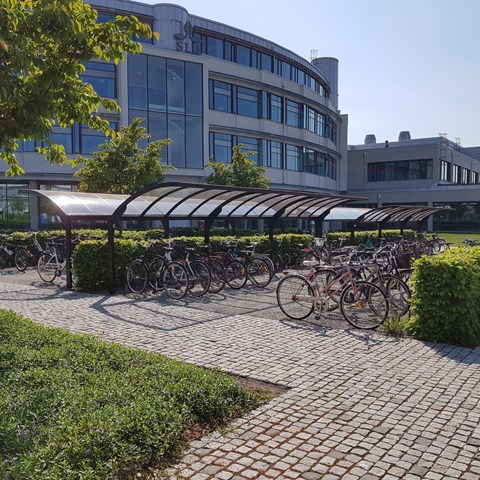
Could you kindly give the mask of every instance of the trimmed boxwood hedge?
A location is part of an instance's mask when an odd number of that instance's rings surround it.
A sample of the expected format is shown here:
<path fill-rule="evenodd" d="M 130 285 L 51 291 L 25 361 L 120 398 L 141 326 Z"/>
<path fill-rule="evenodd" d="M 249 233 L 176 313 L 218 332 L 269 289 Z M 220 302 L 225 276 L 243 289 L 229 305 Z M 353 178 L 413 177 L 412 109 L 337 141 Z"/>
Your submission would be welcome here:
<path fill-rule="evenodd" d="M 472 347 L 480 345 L 480 246 L 468 249 L 460 248 L 435 256 L 424 256 L 415 261 L 413 273 L 411 281 L 413 290 L 411 301 L 412 309 L 412 316 L 406 327 L 407 332 L 413 335 L 417 339 Z"/>

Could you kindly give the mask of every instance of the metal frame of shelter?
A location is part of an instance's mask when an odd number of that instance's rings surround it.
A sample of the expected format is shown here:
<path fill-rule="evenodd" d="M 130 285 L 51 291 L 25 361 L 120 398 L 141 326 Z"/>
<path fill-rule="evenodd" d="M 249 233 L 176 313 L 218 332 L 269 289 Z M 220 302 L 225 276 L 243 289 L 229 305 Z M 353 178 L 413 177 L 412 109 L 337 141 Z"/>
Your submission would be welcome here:
<path fill-rule="evenodd" d="M 355 221 L 356 224 L 361 223 L 378 223 L 378 235 L 381 236 L 382 228 L 381 229 L 382 224 L 392 222 L 397 222 L 401 223 L 400 233 L 403 234 L 403 230 L 406 223 L 411 222 L 421 222 L 430 216 L 441 211 L 447 211 L 451 208 L 422 206 L 400 205 L 398 206 L 387 206 L 374 208 L 360 216 Z"/>
<path fill-rule="evenodd" d="M 114 231 L 122 220 L 132 219 L 161 220 L 167 237 L 169 237 L 169 220 L 199 219 L 204 221 L 205 235 L 205 242 L 209 242 L 209 231 L 215 219 L 222 218 L 231 220 L 254 218 L 268 220 L 269 240 L 273 241 L 273 230 L 276 223 L 283 218 L 311 218 L 315 220 L 316 231 L 321 232 L 323 220 L 334 207 L 353 201 L 366 200 L 358 197 L 274 189 L 260 189 L 179 182 L 164 182 L 147 186 L 133 195 L 107 194 L 37 190 L 23 190 L 23 191 L 51 201 L 55 204 L 66 230 L 67 288 L 72 288 L 70 261 L 72 250 L 72 221 L 85 220 L 104 220 L 107 224 L 109 292 L 115 293 Z"/>

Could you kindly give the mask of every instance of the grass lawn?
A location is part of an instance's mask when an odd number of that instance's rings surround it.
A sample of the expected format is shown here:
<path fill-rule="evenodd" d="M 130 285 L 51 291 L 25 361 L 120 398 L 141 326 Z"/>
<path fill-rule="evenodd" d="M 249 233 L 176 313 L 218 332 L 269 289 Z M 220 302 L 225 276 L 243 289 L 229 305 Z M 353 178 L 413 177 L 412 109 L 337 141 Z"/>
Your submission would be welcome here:
<path fill-rule="evenodd" d="M 226 424 L 227 420 L 248 412 L 271 398 L 240 387 L 235 379 L 219 371 L 210 371 L 156 354 L 103 342 L 87 335 L 77 335 L 63 330 L 43 327 L 13 313 L 0 310 L 0 479 L 5 480 L 30 479 L 66 480 L 129 479 L 150 469 L 159 468 L 181 451 L 194 431 L 212 429 Z"/>
<path fill-rule="evenodd" d="M 466 245 L 464 243 L 465 239 L 472 239 L 480 242 L 480 233 L 454 233 L 438 232 L 439 237 L 444 239 L 448 242 L 452 243 L 452 246 L 460 247 Z M 431 238 L 431 234 L 427 234 L 427 238 Z"/>

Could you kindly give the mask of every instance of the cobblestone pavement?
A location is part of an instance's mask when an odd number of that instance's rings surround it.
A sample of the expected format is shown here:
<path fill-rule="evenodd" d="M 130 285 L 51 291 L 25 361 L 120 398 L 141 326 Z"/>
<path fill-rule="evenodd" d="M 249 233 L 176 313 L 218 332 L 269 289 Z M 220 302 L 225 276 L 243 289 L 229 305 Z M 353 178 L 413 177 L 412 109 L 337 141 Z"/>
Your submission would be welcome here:
<path fill-rule="evenodd" d="M 480 480 L 480 350 L 424 343 L 409 339 L 394 339 L 378 334 L 346 329 L 346 324 L 332 321 L 332 326 L 286 321 L 274 307 L 274 288 L 240 294 L 226 291 L 224 296 L 175 302 L 160 297 L 133 298 L 123 295 L 108 296 L 68 292 L 56 285 L 42 286 L 11 282 L 13 277 L 1 276 L 0 281 L 0 308 L 10 308 L 39 323 L 95 335 L 105 340 L 156 351 L 206 367 L 218 367 L 235 374 L 288 387 L 285 392 L 247 417 L 237 420 L 231 428 L 193 442 L 178 464 L 168 470 L 167 478 L 196 480 L 279 479 L 386 479 L 451 479 Z"/>

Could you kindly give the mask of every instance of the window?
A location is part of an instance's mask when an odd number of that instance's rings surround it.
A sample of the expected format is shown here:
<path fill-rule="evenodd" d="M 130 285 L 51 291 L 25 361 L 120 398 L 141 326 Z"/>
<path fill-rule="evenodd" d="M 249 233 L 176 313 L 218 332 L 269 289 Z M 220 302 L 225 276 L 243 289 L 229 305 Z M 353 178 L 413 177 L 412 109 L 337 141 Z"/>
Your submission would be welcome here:
<path fill-rule="evenodd" d="M 337 143 L 337 126 L 335 122 L 330 117 L 329 122 L 330 126 L 329 137 L 331 141 L 335 144 Z"/>
<path fill-rule="evenodd" d="M 294 145 L 286 144 L 286 169 L 294 171 L 302 171 L 302 148 Z"/>
<path fill-rule="evenodd" d="M 452 165 L 452 183 L 459 183 L 461 182 L 460 171 L 460 167 L 457 165 Z"/>
<path fill-rule="evenodd" d="M 152 140 L 169 138 L 173 141 L 162 153 L 162 157 L 169 163 L 182 168 L 201 168 L 203 160 L 203 82 L 202 64 L 162 58 L 154 56 L 139 54 L 128 56 L 129 102 L 129 110 L 128 114 L 130 123 L 135 117 L 145 118 L 142 126 L 146 128 Z M 148 140 L 140 142 L 140 148 L 146 148 Z"/>
<path fill-rule="evenodd" d="M 315 151 L 306 148 L 304 152 L 304 171 L 311 173 L 318 174 L 316 158 L 315 157 Z"/>
<path fill-rule="evenodd" d="M 202 53 L 225 60 L 234 62 L 252 68 L 264 70 L 275 74 L 287 80 L 306 86 L 323 97 L 328 98 L 329 94 L 327 87 L 323 85 L 321 79 L 316 80 L 312 75 L 306 73 L 302 68 L 295 65 L 289 60 L 282 59 L 263 51 L 240 44 L 221 38 L 194 32 L 192 40 L 192 52 L 198 54 Z"/>
<path fill-rule="evenodd" d="M 315 132 L 316 124 L 316 111 L 310 108 L 311 107 L 306 107 L 307 115 L 307 129 L 312 132 Z"/>
<path fill-rule="evenodd" d="M 294 126 L 292 127 L 302 128 L 302 105 L 296 102 L 291 100 L 287 100 L 286 104 L 287 118 L 287 125 Z"/>
<path fill-rule="evenodd" d="M 440 180 L 449 181 L 450 183 L 451 179 L 451 164 L 448 162 L 444 160 L 440 161 Z"/>
<path fill-rule="evenodd" d="M 206 50 L 207 55 L 209 55 L 222 59 L 224 58 L 224 43 L 222 39 L 214 38 L 216 37 L 207 36 L 206 45 L 207 52 Z"/>
<path fill-rule="evenodd" d="M 215 161 L 227 163 L 231 163 L 232 157 L 232 136 L 227 134 L 215 133 L 210 133 L 210 149 L 209 156 L 214 158 Z"/>
<path fill-rule="evenodd" d="M 462 184 L 468 184 L 469 174 L 469 170 L 465 168 L 462 168 L 461 171 L 462 176 L 461 181 Z"/>
<path fill-rule="evenodd" d="M 267 117 L 268 119 L 276 122 L 283 123 L 283 98 L 279 96 L 268 93 L 267 96 Z"/>
<path fill-rule="evenodd" d="M 147 109 L 147 96 L 148 92 L 147 87 L 148 82 L 147 69 L 147 56 L 138 54 L 133 56 L 132 54 L 128 56 L 128 84 L 129 106 L 131 108 Z"/>
<path fill-rule="evenodd" d="M 89 83 L 100 96 L 107 98 L 116 98 L 117 94 L 116 89 L 116 66 L 113 64 L 102 62 L 89 61 L 84 63 L 86 71 L 81 77 L 83 81 Z"/>
<path fill-rule="evenodd" d="M 256 118 L 260 118 L 260 93 L 259 91 L 244 87 L 237 87 L 237 112 L 239 115 L 243 115 Z"/>
<path fill-rule="evenodd" d="M 242 145 L 241 152 L 254 152 L 248 158 L 254 161 L 257 165 L 261 165 L 263 160 L 262 157 L 261 144 L 261 140 L 259 139 L 249 137 L 237 136 L 237 145 Z"/>
<path fill-rule="evenodd" d="M 72 126 L 64 128 L 57 125 L 52 126 L 52 133 L 50 136 L 51 140 L 55 143 L 61 145 L 65 148 L 65 153 L 73 153 L 73 141 Z"/>
<path fill-rule="evenodd" d="M 405 161 L 387 162 L 369 163 L 367 166 L 367 178 L 369 182 L 384 181 L 392 181 L 415 180 L 431 179 L 433 172 L 433 159 L 426 159 L 424 160 L 415 160 Z"/>
<path fill-rule="evenodd" d="M 261 55 L 261 69 L 269 72 L 273 72 L 273 58 L 272 56 L 262 52 L 260 55 Z"/>
<path fill-rule="evenodd" d="M 104 133 L 100 131 L 88 128 L 88 126 L 82 124 L 80 130 L 80 147 L 81 153 L 86 154 L 91 154 L 98 150 L 99 145 L 100 145 L 108 140 Z M 110 122 L 110 127 L 117 130 L 118 126 L 116 122 Z"/>
<path fill-rule="evenodd" d="M 272 168 L 276 168 L 280 169 L 283 168 L 283 144 L 279 142 L 267 140 L 266 143 L 266 156 L 265 165 Z"/>
<path fill-rule="evenodd" d="M 28 184 L 20 184 L 0 183 L 0 219 L 2 222 L 2 227 L 14 226 L 16 228 L 28 228 L 30 223 L 29 212 L 29 203 L 28 194 L 19 192 L 20 189 L 28 189 Z"/>
<path fill-rule="evenodd" d="M 167 148 L 168 152 L 168 164 L 181 168 L 186 168 L 185 139 L 185 115 L 169 114 L 168 116 L 167 127 L 168 137 L 171 141 Z"/>
<path fill-rule="evenodd" d="M 216 80 L 210 80 L 210 98 L 209 96 L 210 104 L 210 109 L 225 112 L 232 113 L 232 85 L 227 83 Z"/>
<path fill-rule="evenodd" d="M 251 65 L 251 53 L 250 48 L 241 45 L 237 45 L 236 50 L 236 63 L 250 67 Z"/>
<path fill-rule="evenodd" d="M 166 84 L 165 80 L 166 76 L 166 59 L 152 56 L 148 56 L 148 106 L 149 110 L 153 110 L 163 112 L 167 110 Z"/>
<path fill-rule="evenodd" d="M 202 65 L 197 63 L 185 62 L 185 110 L 187 115 L 203 116 L 203 91 Z"/>
<path fill-rule="evenodd" d="M 167 97 L 168 111 L 174 113 L 185 113 L 185 62 L 177 60 L 167 59 Z"/>

